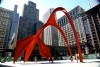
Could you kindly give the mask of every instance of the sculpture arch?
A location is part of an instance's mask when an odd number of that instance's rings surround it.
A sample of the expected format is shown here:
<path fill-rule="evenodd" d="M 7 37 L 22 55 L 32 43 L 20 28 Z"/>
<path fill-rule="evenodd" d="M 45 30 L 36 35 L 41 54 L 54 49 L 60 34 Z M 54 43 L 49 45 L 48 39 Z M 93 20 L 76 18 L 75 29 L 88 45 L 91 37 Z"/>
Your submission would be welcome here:
<path fill-rule="evenodd" d="M 70 55 L 71 56 L 72 56 L 72 52 L 71 51 L 70 46 L 66 37 L 64 33 L 61 28 L 57 25 L 55 18 L 54 14 L 55 16 L 55 12 L 60 11 L 64 12 L 66 16 L 67 17 L 70 24 L 72 28 L 76 42 L 77 47 L 80 59 L 80 62 L 83 62 L 81 50 L 80 45 L 76 31 L 73 23 L 68 13 L 64 8 L 60 7 L 59 7 L 55 9 L 50 16 L 47 22 L 47 23 L 44 24 L 41 28 L 36 34 L 37 35 L 33 35 L 23 39 L 17 41 L 16 46 L 16 48 L 14 58 L 14 63 L 22 53 L 26 50 L 24 61 L 27 61 L 32 51 L 32 50 L 37 42 L 39 43 L 39 51 L 40 55 L 41 55 L 48 59 L 49 57 L 52 61 L 51 57 L 52 58 L 49 48 L 45 45 L 41 39 L 41 34 L 44 29 L 49 25 L 51 25 L 57 28 L 61 33 L 65 41 L 69 51 Z"/>

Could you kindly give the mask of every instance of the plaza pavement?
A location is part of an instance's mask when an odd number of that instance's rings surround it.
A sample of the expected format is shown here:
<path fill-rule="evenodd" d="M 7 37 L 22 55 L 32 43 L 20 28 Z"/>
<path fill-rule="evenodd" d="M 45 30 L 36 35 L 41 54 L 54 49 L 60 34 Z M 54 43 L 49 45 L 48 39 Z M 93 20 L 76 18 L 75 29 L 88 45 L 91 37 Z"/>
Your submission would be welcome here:
<path fill-rule="evenodd" d="M 84 63 L 79 63 L 81 62 L 77 63 L 75 59 L 72 63 L 70 60 L 55 60 L 54 63 L 49 63 L 49 61 L 41 61 L 33 62 L 29 61 L 24 63 L 23 61 L 17 62 L 16 61 L 14 65 L 13 62 L 9 62 L 1 63 L 0 61 L 0 67 L 63 67 L 61 66 L 66 67 L 100 67 L 100 59 L 92 59 L 90 60 L 84 60 L 83 59 Z"/>

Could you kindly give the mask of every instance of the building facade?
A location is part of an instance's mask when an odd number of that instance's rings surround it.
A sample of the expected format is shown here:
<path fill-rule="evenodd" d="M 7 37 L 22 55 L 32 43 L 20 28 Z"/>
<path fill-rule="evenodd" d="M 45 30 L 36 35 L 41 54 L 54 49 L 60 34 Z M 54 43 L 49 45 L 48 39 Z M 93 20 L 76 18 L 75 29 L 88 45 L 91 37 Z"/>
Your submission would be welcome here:
<path fill-rule="evenodd" d="M 86 38 L 85 32 L 81 18 L 80 14 L 84 12 L 84 9 L 79 6 L 76 6 L 75 8 L 70 11 L 69 10 L 69 14 L 73 21 L 73 23 L 76 29 L 76 31 L 78 35 L 79 41 L 81 45 L 82 51 L 82 53 L 85 53 L 85 46 L 87 41 Z M 73 55 L 77 53 L 77 50 L 75 38 L 71 27 L 68 21 L 68 20 L 65 15 L 63 16 L 62 17 L 58 19 L 58 24 L 61 28 L 65 34 L 66 35 L 66 39 L 67 38 L 73 53 Z M 61 34 L 60 35 L 60 31 L 58 34 L 59 40 L 59 46 L 66 46 L 66 44 Z M 67 54 L 68 56 L 68 52 L 67 50 Z"/>
<path fill-rule="evenodd" d="M 88 4 L 90 9 L 91 8 L 92 8 L 99 4 L 100 4 L 100 0 L 89 0 Z"/>
<path fill-rule="evenodd" d="M 45 24 L 43 22 L 39 20 L 39 21 L 36 22 L 36 33 L 37 33 L 39 29 L 40 31 L 40 28 Z M 44 41 L 44 32 L 42 32 L 42 41 Z"/>
<path fill-rule="evenodd" d="M 44 30 L 44 43 L 47 45 L 58 46 L 58 33 L 57 35 L 58 32 L 56 28 L 52 26 L 48 26 L 50 27 L 46 27 Z M 43 16 L 43 22 L 46 23 L 54 9 L 55 8 L 50 8 Z M 56 15 L 55 13 L 55 17 L 56 19 Z"/>
<path fill-rule="evenodd" d="M 36 26 L 35 25 L 36 23 L 39 19 L 39 11 L 36 7 L 36 3 L 29 1 L 28 4 L 24 4 L 23 16 L 20 17 L 19 25 L 18 32 L 18 37 L 16 38 L 20 39 L 24 38 L 28 36 L 33 35 L 36 33 Z"/>
<path fill-rule="evenodd" d="M 87 44 L 88 52 L 91 53 L 99 53 L 100 51 L 100 4 L 96 6 L 87 11 L 80 16 L 82 16 L 82 20 L 84 25 L 86 36 L 87 40 Z"/>
<path fill-rule="evenodd" d="M 17 12 L 17 7 L 19 6 L 15 5 L 14 10 L 14 11 L 9 10 L 4 8 L 0 8 L 0 52 L 2 57 L 10 55 L 6 53 L 10 52 L 9 49 L 11 49 L 13 51 L 15 47 L 16 43 L 17 31 L 18 26 L 18 22 L 19 14 Z"/>
<path fill-rule="evenodd" d="M 36 32 L 45 24 L 43 22 L 39 20 L 39 21 L 36 22 Z"/>

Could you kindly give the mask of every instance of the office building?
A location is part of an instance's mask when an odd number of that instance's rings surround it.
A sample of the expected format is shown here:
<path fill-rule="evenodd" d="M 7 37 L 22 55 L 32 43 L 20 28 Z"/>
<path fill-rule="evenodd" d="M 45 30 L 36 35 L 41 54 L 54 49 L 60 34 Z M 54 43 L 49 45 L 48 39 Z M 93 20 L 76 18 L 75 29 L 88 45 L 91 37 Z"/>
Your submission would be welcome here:
<path fill-rule="evenodd" d="M 90 9 L 81 15 L 82 16 L 82 20 L 84 25 L 85 33 L 86 33 L 87 43 L 88 53 L 99 53 L 100 51 L 100 4 Z"/>
<path fill-rule="evenodd" d="M 9 56 L 9 52 L 13 52 L 14 49 L 16 44 L 17 30 L 18 26 L 18 22 L 19 14 L 17 12 L 17 7 L 19 6 L 15 5 L 14 10 L 15 11 L 13 11 L 3 8 L 0 7 L 0 50 L 1 56 L 5 57 L 3 56 Z M 10 55 L 12 55 L 11 53 Z"/>
<path fill-rule="evenodd" d="M 84 12 L 84 9 L 79 6 L 76 6 L 75 8 L 70 11 L 69 10 L 69 14 L 73 21 L 74 27 L 75 25 L 76 31 L 79 39 L 80 45 L 81 43 L 82 53 L 85 53 L 85 49 L 86 43 L 87 42 L 85 33 L 83 25 L 80 14 Z M 68 41 L 72 50 L 73 55 L 77 53 L 77 50 L 75 38 L 71 27 L 68 21 L 68 20 L 65 15 L 63 16 L 62 17 L 58 19 L 58 24 L 61 28 L 65 34 L 67 39 L 68 39 Z M 59 44 L 59 46 L 61 46 L 65 47 L 66 45 L 66 44 L 61 34 L 59 33 L 61 32 L 58 32 Z M 68 53 L 69 55 L 68 50 L 63 53 L 66 53 L 68 56 Z M 64 50 L 68 49 L 66 48 L 67 49 L 62 49 Z"/>
<path fill-rule="evenodd" d="M 36 22 L 36 33 L 37 33 L 39 29 L 40 31 L 40 28 L 45 24 L 43 22 L 39 20 L 39 21 Z M 45 32 L 42 32 L 42 42 L 44 39 L 44 34 L 43 33 Z"/>
<path fill-rule="evenodd" d="M 39 46 L 38 41 L 35 46 L 33 51 L 32 52 L 30 56 L 29 61 L 34 61 L 34 59 L 32 58 L 37 57 L 39 61 L 40 59 L 41 61 L 41 55 L 40 57 L 39 51 L 38 44 Z M 39 31 L 37 30 L 41 30 L 39 29 L 45 24 L 43 22 L 39 20 L 40 21 L 37 21 L 35 25 L 36 27 L 36 33 L 35 34 Z M 42 42 L 43 40 L 43 31 L 42 33 Z"/>
<path fill-rule="evenodd" d="M 43 22 L 39 20 L 39 21 L 36 22 L 36 33 L 39 29 L 40 31 L 40 28 L 45 24 Z"/>
<path fill-rule="evenodd" d="M 45 28 L 44 31 L 44 43 L 47 45 L 58 46 L 58 33 L 57 35 L 58 32 L 56 28 L 52 26 L 49 26 Z M 43 15 L 43 19 L 44 25 L 46 23 L 49 18 L 51 14 L 54 9 L 55 8 L 51 8 Z M 55 13 L 55 17 L 56 19 L 56 15 Z"/>
<path fill-rule="evenodd" d="M 24 15 L 20 17 L 19 25 L 18 32 L 18 37 L 16 38 L 21 39 L 27 37 L 31 35 L 35 35 L 36 31 L 36 26 L 35 25 L 36 23 L 39 19 L 39 11 L 36 7 L 36 3 L 29 1 L 28 4 L 24 4 L 23 14 Z"/>
<path fill-rule="evenodd" d="M 36 3 L 29 1 L 28 0 L 28 4 L 24 4 L 23 13 L 24 14 L 20 17 L 18 30 L 18 34 L 17 38 L 18 40 L 24 38 L 29 37 L 27 36 L 35 35 L 37 32 L 43 25 L 42 21 L 39 21 L 39 11 L 36 7 Z M 35 56 L 39 58 L 41 58 L 40 54 L 39 56 L 38 47 L 38 43 L 37 43 L 34 48 L 34 49 L 31 54 L 29 58 L 29 61 L 33 60 L 31 61 L 35 60 L 33 59 Z M 23 59 L 24 58 L 24 54 L 20 57 Z"/>
<path fill-rule="evenodd" d="M 90 9 L 91 8 L 92 8 L 99 4 L 100 4 L 100 0 L 89 0 L 88 4 Z"/>

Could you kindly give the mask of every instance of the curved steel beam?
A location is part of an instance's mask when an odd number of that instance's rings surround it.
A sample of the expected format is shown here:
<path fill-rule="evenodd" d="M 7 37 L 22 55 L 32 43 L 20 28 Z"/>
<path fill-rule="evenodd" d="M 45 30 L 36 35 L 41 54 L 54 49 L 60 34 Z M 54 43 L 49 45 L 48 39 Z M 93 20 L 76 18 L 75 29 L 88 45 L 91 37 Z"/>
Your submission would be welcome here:
<path fill-rule="evenodd" d="M 40 42 L 40 38 L 41 40 L 40 36 L 42 32 L 47 26 L 51 25 L 57 28 L 61 33 L 65 41 L 69 51 L 71 57 L 72 55 L 72 53 L 67 39 L 63 31 L 62 30 L 57 24 L 55 20 L 55 12 L 60 11 L 64 12 L 66 16 L 67 17 L 70 24 L 72 28 L 74 34 L 75 40 L 76 38 L 76 43 L 79 55 L 80 59 L 80 62 L 83 62 L 81 50 L 80 45 L 76 31 L 73 23 L 68 13 L 64 8 L 60 7 L 59 7 L 55 9 L 50 16 L 46 24 L 44 24 L 42 28 L 35 34 L 37 35 L 32 36 L 22 40 L 18 41 L 17 42 L 16 51 L 15 49 L 16 52 L 14 58 L 14 63 L 18 58 L 21 54 L 22 54 L 25 49 L 26 51 L 26 55 L 24 61 L 27 61 L 31 53 L 32 49 L 33 48 L 34 48 L 35 43 L 38 42 L 42 43 L 41 46 L 39 49 L 41 49 L 40 55 L 41 53 L 43 57 L 44 55 L 46 58 L 51 57 L 50 55 L 52 54 L 48 53 L 49 51 L 50 50 L 46 51 L 45 51 L 42 49 L 41 48 L 45 48 L 44 49 L 48 47 L 43 47 L 43 45 L 46 45 L 44 43 Z M 43 54 L 44 52 L 45 54 L 46 55 Z M 28 49 L 31 48 L 30 50 Z"/>

